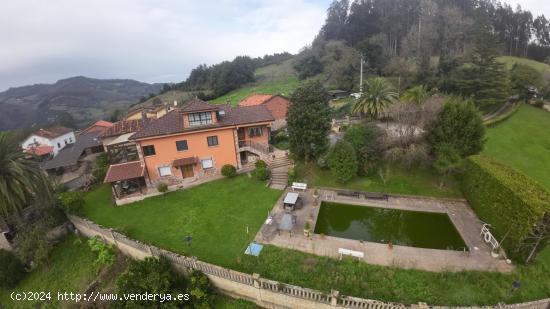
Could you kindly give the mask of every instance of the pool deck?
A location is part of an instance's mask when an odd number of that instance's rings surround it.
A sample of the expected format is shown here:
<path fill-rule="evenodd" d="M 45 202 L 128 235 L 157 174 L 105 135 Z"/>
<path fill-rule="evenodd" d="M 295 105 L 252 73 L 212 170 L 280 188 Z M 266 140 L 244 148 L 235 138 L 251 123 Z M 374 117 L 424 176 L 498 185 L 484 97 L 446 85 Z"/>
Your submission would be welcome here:
<path fill-rule="evenodd" d="M 284 212 L 282 201 L 287 192 L 293 191 L 287 189 L 272 209 L 273 220 L 272 224 L 264 224 L 255 237 L 255 242 L 283 247 L 319 255 L 342 258 L 338 252 L 339 248 L 362 252 L 364 257 L 360 259 L 367 263 L 379 265 L 438 272 L 443 271 L 451 271 L 455 272 L 469 270 L 504 272 L 511 272 L 514 268 L 501 257 L 497 258 L 492 258 L 490 247 L 484 242 L 480 233 L 483 224 L 477 217 L 465 201 L 414 197 L 402 197 L 390 196 L 387 201 L 343 196 L 338 196 L 335 191 L 319 190 L 320 196 L 316 202 L 312 195 L 313 190 L 308 190 L 300 193 L 304 203 L 304 208 L 292 212 L 296 217 L 296 223 L 291 232 L 283 231 L 274 231 Z M 419 248 L 395 245 L 391 248 L 386 244 L 313 234 L 309 237 L 304 236 L 303 230 L 306 222 L 310 221 L 311 231 L 314 231 L 321 201 L 326 201 L 364 206 L 442 213 L 447 213 L 463 239 L 469 251 L 460 251 Z"/>

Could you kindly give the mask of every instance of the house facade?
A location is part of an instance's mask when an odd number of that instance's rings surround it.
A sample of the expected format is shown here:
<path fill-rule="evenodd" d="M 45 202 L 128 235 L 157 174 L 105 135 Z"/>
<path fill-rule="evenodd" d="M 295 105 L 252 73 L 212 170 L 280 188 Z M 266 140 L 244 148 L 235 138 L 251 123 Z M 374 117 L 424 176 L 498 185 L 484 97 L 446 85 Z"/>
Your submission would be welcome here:
<path fill-rule="evenodd" d="M 144 127 L 128 138 L 136 143 L 139 155 L 139 163 L 133 162 L 112 165 L 107 173 L 106 182 L 112 183 L 115 196 L 119 198 L 124 195 L 125 188 L 131 188 L 130 193 L 143 193 L 144 187 L 153 188 L 162 181 L 170 186 L 186 184 L 220 175 L 222 166 L 229 164 L 241 169 L 257 159 L 269 156 L 269 131 L 274 119 L 270 111 L 264 106 L 233 107 L 213 105 L 197 99 L 186 102 L 181 108 L 174 109 L 158 119 L 149 121 Z"/>
<path fill-rule="evenodd" d="M 285 126 L 286 126 L 286 116 L 288 108 L 290 103 L 289 99 L 281 95 L 259 94 L 254 94 L 249 96 L 240 102 L 239 101 L 239 106 L 251 106 L 264 105 L 271 113 L 274 118 L 274 122 L 271 128 L 273 130 L 277 130 Z"/>
<path fill-rule="evenodd" d="M 52 146 L 52 151 L 54 157 L 59 153 L 59 151 L 68 145 L 72 144 L 76 141 L 75 134 L 73 130 L 62 126 L 53 126 L 48 128 L 39 130 L 33 133 L 28 137 L 21 143 L 21 147 L 26 150 L 40 146 Z"/>

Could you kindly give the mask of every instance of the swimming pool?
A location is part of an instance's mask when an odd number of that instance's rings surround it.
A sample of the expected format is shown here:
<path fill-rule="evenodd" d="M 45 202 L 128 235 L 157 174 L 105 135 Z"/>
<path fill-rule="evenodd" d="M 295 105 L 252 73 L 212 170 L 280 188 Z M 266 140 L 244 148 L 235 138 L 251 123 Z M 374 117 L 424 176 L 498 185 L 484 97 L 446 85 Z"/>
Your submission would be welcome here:
<path fill-rule="evenodd" d="M 359 240 L 382 243 L 390 242 L 395 245 L 399 245 L 435 249 L 464 250 L 466 246 L 462 238 L 447 214 L 443 213 L 424 212 L 366 206 L 361 206 L 329 202 L 322 202 L 315 228 L 315 233 L 331 236 Z"/>

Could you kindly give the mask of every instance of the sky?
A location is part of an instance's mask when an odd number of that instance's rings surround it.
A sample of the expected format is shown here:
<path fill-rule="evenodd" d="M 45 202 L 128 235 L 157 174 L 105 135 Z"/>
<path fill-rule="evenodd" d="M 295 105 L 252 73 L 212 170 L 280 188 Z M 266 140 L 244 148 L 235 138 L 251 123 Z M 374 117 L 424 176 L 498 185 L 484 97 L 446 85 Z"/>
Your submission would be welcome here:
<path fill-rule="evenodd" d="M 191 69 L 202 63 L 212 64 L 241 55 L 255 57 L 284 51 L 295 53 L 311 42 L 324 22 L 327 8 L 332 0 L 221 0 L 215 1 L 193 0 L 26 0 L 8 1 L 4 0 L 0 12 L 0 91 L 17 86 L 39 83 L 52 83 L 59 79 L 80 75 L 97 78 L 129 78 L 147 82 L 179 82 L 186 78 Z M 508 0 L 514 7 L 518 3 L 536 15 L 543 14 L 550 17 L 550 1 L 536 0 Z"/>

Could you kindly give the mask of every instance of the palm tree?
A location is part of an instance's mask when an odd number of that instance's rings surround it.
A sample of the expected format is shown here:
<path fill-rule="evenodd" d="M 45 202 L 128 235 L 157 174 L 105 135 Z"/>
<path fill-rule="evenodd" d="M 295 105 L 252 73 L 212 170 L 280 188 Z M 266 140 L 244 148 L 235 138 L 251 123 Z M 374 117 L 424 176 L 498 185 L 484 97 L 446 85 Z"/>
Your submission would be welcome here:
<path fill-rule="evenodd" d="M 426 101 L 426 100 L 430 95 L 428 91 L 425 86 L 421 85 L 420 85 L 409 89 L 403 93 L 402 98 L 404 100 L 413 103 L 417 105 L 420 105 Z"/>
<path fill-rule="evenodd" d="M 35 161 L 27 160 L 18 144 L 6 133 L 0 133 L 0 214 L 7 216 L 15 211 L 18 211 L 27 206 L 36 198 L 40 199 L 44 203 L 52 196 L 52 189 L 48 179 L 43 173 Z"/>
<path fill-rule="evenodd" d="M 366 83 L 366 90 L 356 102 L 354 103 L 352 111 L 355 113 L 363 114 L 368 114 L 377 119 L 381 112 L 383 112 L 386 107 L 397 99 L 398 95 L 391 84 L 385 79 L 381 77 L 376 77 L 372 78 L 369 78 Z"/>

